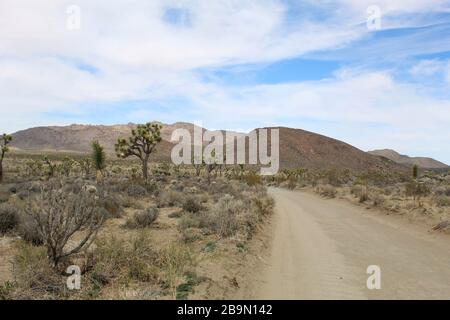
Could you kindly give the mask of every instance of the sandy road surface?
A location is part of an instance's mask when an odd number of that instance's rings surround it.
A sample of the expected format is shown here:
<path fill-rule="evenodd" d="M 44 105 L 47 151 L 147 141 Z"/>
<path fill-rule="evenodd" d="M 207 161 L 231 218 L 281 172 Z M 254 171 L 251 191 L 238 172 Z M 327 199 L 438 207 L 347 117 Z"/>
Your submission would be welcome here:
<path fill-rule="evenodd" d="M 376 217 L 367 210 L 340 200 L 327 200 L 313 194 L 276 189 L 269 189 L 276 202 L 276 210 L 273 239 L 270 257 L 254 294 L 256 299 L 450 299 L 450 237 L 442 234 L 431 234 L 400 223 L 393 223 L 389 217 Z M 366 283 L 369 276 L 366 272 L 368 265 L 378 265 L 381 269 L 381 290 L 368 290 Z"/>

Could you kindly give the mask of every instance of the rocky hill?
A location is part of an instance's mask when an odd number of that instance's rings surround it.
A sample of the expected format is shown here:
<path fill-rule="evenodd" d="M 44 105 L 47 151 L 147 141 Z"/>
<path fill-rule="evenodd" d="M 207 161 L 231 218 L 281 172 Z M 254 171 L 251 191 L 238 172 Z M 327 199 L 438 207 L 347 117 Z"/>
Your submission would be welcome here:
<path fill-rule="evenodd" d="M 312 168 L 347 168 L 358 170 L 381 168 L 392 168 L 399 167 L 396 163 L 385 158 L 369 154 L 341 141 L 303 130 L 280 127 L 280 168 L 287 168 L 305 167 Z M 119 137 L 127 137 L 136 125 L 131 123 L 124 125 L 81 125 L 38 127 L 17 132 L 13 134 L 12 147 L 26 151 L 43 152 L 47 151 L 58 152 L 79 152 L 84 153 L 90 151 L 90 143 L 94 140 L 98 140 L 109 154 L 114 154 L 114 144 Z M 164 123 L 161 133 L 163 141 L 158 147 L 156 159 L 169 159 L 172 146 L 170 140 L 173 129 L 182 128 L 193 132 L 194 124 L 180 122 L 169 125 Z"/>

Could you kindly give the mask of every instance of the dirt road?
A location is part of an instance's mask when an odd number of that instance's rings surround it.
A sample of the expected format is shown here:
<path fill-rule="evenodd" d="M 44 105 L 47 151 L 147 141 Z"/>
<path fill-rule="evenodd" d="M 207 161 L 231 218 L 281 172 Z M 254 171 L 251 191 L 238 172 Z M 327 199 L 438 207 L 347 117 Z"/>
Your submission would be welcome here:
<path fill-rule="evenodd" d="M 276 201 L 276 212 L 271 255 L 257 287 L 254 298 L 263 299 L 435 299 L 450 298 L 450 237 L 446 235 L 429 233 L 393 219 L 370 213 L 370 211 L 340 200 L 327 200 L 312 194 L 270 188 L 270 192 Z M 366 272 L 369 265 L 378 265 L 381 271 L 381 289 L 368 290 L 366 282 L 369 276 Z"/>

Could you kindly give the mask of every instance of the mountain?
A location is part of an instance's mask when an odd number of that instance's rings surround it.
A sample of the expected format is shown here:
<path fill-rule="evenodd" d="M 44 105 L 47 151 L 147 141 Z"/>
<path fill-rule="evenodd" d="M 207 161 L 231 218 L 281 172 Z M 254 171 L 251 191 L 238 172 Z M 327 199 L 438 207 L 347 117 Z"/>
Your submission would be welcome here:
<path fill-rule="evenodd" d="M 305 167 L 310 168 L 346 168 L 358 170 L 381 168 L 403 168 L 391 160 L 364 152 L 344 142 L 304 130 L 279 127 L 280 133 L 280 168 L 289 168 Z M 11 146 L 20 150 L 38 152 L 72 152 L 85 153 L 90 152 L 90 145 L 93 140 L 97 140 L 104 146 L 107 154 L 114 155 L 114 144 L 119 137 L 127 137 L 136 125 L 130 123 L 125 125 L 80 125 L 40 127 L 32 128 L 14 133 Z M 173 130 L 178 129 L 185 129 L 192 133 L 195 125 L 189 123 L 180 122 L 173 124 L 162 124 L 161 136 L 163 141 L 158 145 L 153 160 L 170 160 L 170 153 L 173 145 L 170 141 Z M 245 137 L 245 134 L 232 132 L 241 137 Z"/>
<path fill-rule="evenodd" d="M 410 157 L 406 155 L 402 155 L 395 151 L 390 149 L 384 149 L 380 150 L 369 151 L 368 153 L 374 155 L 383 157 L 391 160 L 397 163 L 405 165 L 417 165 L 422 168 L 433 169 L 441 169 L 448 168 L 448 165 L 431 158 L 423 157 Z"/>
<path fill-rule="evenodd" d="M 389 169 L 402 169 L 400 166 L 389 160 L 374 156 L 352 146 L 344 142 L 304 130 L 280 127 L 280 166 L 283 168 L 294 168 L 298 167 L 317 168 L 347 168 L 355 170 L 362 170 L 382 168 Z"/>

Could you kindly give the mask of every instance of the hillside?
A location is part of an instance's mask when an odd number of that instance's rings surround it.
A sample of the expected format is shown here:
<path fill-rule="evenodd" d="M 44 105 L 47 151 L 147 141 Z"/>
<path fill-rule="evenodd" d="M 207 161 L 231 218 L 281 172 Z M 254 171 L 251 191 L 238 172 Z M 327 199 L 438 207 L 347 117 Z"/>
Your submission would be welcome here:
<path fill-rule="evenodd" d="M 399 167 L 394 162 L 362 151 L 344 142 L 300 129 L 295 129 L 280 127 L 280 168 L 287 168 L 303 167 L 312 168 L 348 168 L 356 170 L 361 170 L 379 168 L 390 168 Z M 56 151 L 89 152 L 91 140 L 98 140 L 109 154 L 114 154 L 114 144 L 119 137 L 125 137 L 129 135 L 131 129 L 135 127 L 135 124 L 106 126 L 102 125 L 74 125 L 59 127 L 54 126 L 32 128 L 14 133 L 12 147 L 27 151 Z M 172 145 L 170 141 L 172 131 L 177 128 L 183 128 L 192 132 L 195 125 L 181 122 L 169 125 L 164 124 L 161 132 L 163 141 L 158 147 L 154 159 L 169 159 Z"/>
<path fill-rule="evenodd" d="M 379 156 L 384 157 L 393 161 L 400 164 L 407 165 L 417 165 L 422 168 L 433 169 L 441 169 L 448 168 L 447 165 L 434 159 L 426 157 L 410 157 L 406 155 L 402 155 L 395 151 L 390 149 L 384 149 L 380 150 L 369 151 L 368 153 Z"/>

